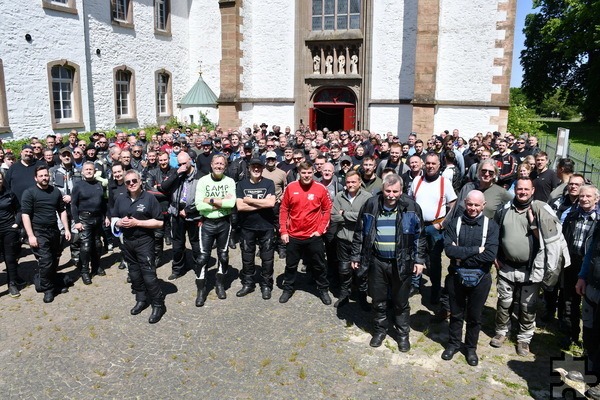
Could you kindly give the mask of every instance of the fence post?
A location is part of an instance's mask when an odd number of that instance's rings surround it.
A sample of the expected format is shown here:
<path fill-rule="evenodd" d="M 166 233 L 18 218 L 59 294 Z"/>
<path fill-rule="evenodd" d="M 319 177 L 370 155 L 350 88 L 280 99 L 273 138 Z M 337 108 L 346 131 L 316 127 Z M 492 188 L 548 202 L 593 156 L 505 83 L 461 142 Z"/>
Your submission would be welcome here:
<path fill-rule="evenodd" d="M 588 158 L 589 148 L 586 148 L 586 150 L 584 158 L 584 163 L 583 174 L 585 178 L 587 174 L 587 162 Z M 593 173 L 593 170 L 592 171 Z"/>

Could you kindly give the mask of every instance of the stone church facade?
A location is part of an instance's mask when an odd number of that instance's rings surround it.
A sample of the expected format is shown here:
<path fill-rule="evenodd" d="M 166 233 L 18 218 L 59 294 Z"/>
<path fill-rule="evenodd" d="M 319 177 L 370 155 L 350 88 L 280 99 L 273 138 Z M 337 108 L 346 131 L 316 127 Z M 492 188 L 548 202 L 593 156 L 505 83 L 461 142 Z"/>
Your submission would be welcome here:
<path fill-rule="evenodd" d="M 243 127 L 262 122 L 284 126 L 339 129 L 369 129 L 377 133 L 394 132 L 405 138 L 411 130 L 423 135 L 458 128 L 467 138 L 480 131 L 506 130 L 516 7 L 516 0 L 195 0 L 181 1 L 159 0 L 38 0 L 27 5 L 12 1 L 0 19 L 0 130 L 2 137 L 38 136 L 72 129 L 91 130 L 158 124 L 174 115 L 186 123 L 198 117 L 180 108 L 179 103 L 197 80 L 200 67 L 204 81 L 218 95 L 218 109 L 206 110 L 222 127 Z"/>

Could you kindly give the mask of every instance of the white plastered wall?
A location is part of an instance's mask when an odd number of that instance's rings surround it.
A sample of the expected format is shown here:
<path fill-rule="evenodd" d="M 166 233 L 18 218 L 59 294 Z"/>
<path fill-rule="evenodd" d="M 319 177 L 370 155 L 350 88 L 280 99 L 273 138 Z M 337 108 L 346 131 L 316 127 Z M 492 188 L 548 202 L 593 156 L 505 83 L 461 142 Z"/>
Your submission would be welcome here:
<path fill-rule="evenodd" d="M 493 65 L 495 57 L 502 56 L 502 51 L 495 48 L 495 40 L 503 37 L 503 31 L 497 31 L 496 24 L 500 16 L 498 10 L 498 0 L 440 0 L 438 55 L 436 83 L 436 99 L 441 100 L 476 101 L 491 101 L 491 94 L 500 91 L 492 83 L 493 77 L 497 72 Z"/>
<path fill-rule="evenodd" d="M 0 26 L 0 57 L 3 61 L 8 115 L 13 139 L 35 136 L 44 137 L 52 131 L 50 100 L 47 66 L 48 62 L 66 59 L 80 66 L 82 89 L 82 99 L 87 97 L 84 42 L 83 37 L 83 23 L 80 16 L 56 11 L 43 9 L 41 1 L 32 2 L 4 2 Z M 89 120 L 86 108 L 83 106 L 83 119 L 86 126 Z M 31 35 L 31 42 L 26 42 L 25 34 Z M 73 38 L 82 38 L 74 41 Z"/>
<path fill-rule="evenodd" d="M 497 130 L 497 125 L 490 124 L 491 117 L 499 117 L 500 111 L 498 107 L 458 107 L 438 106 L 435 113 L 434 132 L 438 134 L 444 130 L 449 130 L 450 132 L 455 128 L 459 129 L 460 136 L 466 139 L 473 137 L 479 132 L 485 133 L 489 131 L 491 132 Z"/>
<path fill-rule="evenodd" d="M 294 95 L 294 49 L 295 5 L 293 1 L 285 0 L 244 0 L 241 12 L 243 17 L 241 50 L 243 54 L 241 65 L 243 70 L 241 78 L 242 89 L 240 94 L 241 98 L 265 99 L 292 99 Z M 292 101 L 288 104 L 276 105 L 268 103 L 243 103 L 240 117 L 243 126 L 251 126 L 255 123 L 263 123 L 294 126 L 293 122 L 294 114 Z"/>
<path fill-rule="evenodd" d="M 221 34 L 221 16 L 218 1 L 208 0 L 195 0 L 190 4 L 189 27 L 189 79 L 185 84 L 185 88 L 181 96 L 177 97 L 175 101 L 178 102 L 192 87 L 197 80 L 200 67 L 202 71 L 202 77 L 205 82 L 218 97 L 220 94 L 220 63 L 222 55 L 221 50 L 222 41 Z M 216 117 L 210 118 L 212 122 L 218 123 L 218 112 Z"/>
<path fill-rule="evenodd" d="M 412 125 L 412 105 L 378 105 L 369 107 L 370 128 L 371 132 L 383 135 L 390 131 L 401 138 L 408 138 L 408 135 L 411 131 Z"/>
<path fill-rule="evenodd" d="M 118 27 L 110 22 L 110 2 L 94 2 L 89 5 L 90 48 L 101 50 L 101 56 L 97 56 L 93 53 L 91 58 L 93 75 L 94 101 L 96 116 L 96 125 L 99 130 L 115 127 L 113 68 L 124 64 L 135 71 L 135 81 L 137 116 L 137 125 L 145 125 L 156 124 L 155 71 L 164 68 L 172 74 L 173 114 L 177 113 L 176 102 L 187 92 L 189 79 L 188 56 L 188 21 L 187 6 L 183 2 L 171 1 L 171 37 L 154 34 L 154 9 L 153 2 L 149 1 L 143 3 L 133 2 L 133 17 L 134 29 Z"/>

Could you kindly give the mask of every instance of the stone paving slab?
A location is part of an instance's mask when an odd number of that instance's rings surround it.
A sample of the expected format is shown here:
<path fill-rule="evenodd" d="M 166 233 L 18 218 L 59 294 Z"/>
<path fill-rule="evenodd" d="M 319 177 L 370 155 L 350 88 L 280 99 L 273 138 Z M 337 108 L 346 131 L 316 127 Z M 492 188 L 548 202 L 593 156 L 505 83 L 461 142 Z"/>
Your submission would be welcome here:
<path fill-rule="evenodd" d="M 166 293 L 167 313 L 157 325 L 148 324 L 149 309 L 134 317 L 128 313 L 134 302 L 124 271 L 113 266 L 107 270 L 107 276 L 94 278 L 92 286 L 85 286 L 78 280 L 67 294 L 58 295 L 52 304 L 44 304 L 32 286 L 25 288 L 20 298 L 12 299 L 4 292 L 0 293 L 0 358 L 4 361 L 0 373 L 1 398 L 60 399 L 183 399 L 204 397 L 213 399 L 330 399 L 491 399 L 550 398 L 549 356 L 556 350 L 547 348 L 549 333 L 539 331 L 531 346 L 535 356 L 519 358 L 509 344 L 501 349 L 491 349 L 488 344 L 492 332 L 495 295 L 491 295 L 485 313 L 485 326 L 480 338 L 480 364 L 475 368 L 468 366 L 460 353 L 449 363 L 440 359 L 447 338 L 447 323 L 432 322 L 432 311 L 422 304 L 421 295 L 411 298 L 412 350 L 406 354 L 398 351 L 396 342 L 389 336 L 381 348 L 369 348 L 370 315 L 361 311 L 354 301 L 340 310 L 321 304 L 312 285 L 303 285 L 287 304 L 278 304 L 281 289 L 275 288 L 272 300 L 262 301 L 259 289 L 243 298 L 236 298 L 235 293 L 241 286 L 238 279 L 232 281 L 227 300 L 218 300 L 212 289 L 203 308 L 194 305 L 196 291 L 193 272 L 173 282 L 166 281 L 171 265 L 165 265 L 158 270 Z M 229 277 L 234 278 L 241 263 L 239 250 L 232 250 Z M 20 270 L 25 276 L 35 262 L 30 255 L 22 259 Z M 276 277 L 283 272 L 284 262 L 276 259 Z M 103 257 L 103 261 L 116 262 L 116 254 Z M 68 249 L 61 261 L 68 263 Z M 208 276 L 214 281 L 213 267 Z"/>

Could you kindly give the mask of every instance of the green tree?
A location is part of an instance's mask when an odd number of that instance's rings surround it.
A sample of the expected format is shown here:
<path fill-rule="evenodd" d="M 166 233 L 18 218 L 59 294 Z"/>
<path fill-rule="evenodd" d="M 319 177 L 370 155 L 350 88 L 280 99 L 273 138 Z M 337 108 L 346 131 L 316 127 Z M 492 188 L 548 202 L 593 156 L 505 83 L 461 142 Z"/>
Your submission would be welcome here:
<path fill-rule="evenodd" d="M 524 32 L 526 36 L 525 47 L 521 54 L 521 63 L 524 69 L 522 88 L 528 98 L 540 103 L 546 98 L 553 95 L 558 88 L 565 89 L 566 101 L 570 104 L 581 104 L 581 111 L 586 121 L 598 121 L 600 114 L 600 0 L 534 0 L 533 7 L 540 10 L 526 17 Z"/>
<path fill-rule="evenodd" d="M 510 104 L 508 116 L 508 123 L 507 130 L 516 135 L 526 132 L 537 135 L 540 133 L 544 124 L 538 121 L 538 116 L 533 108 L 530 108 L 527 104 L 529 101 L 520 88 L 510 88 Z"/>
<path fill-rule="evenodd" d="M 568 104 L 568 93 L 558 88 L 553 94 L 549 95 L 538 105 L 535 108 L 538 114 L 545 117 L 555 117 L 564 120 L 569 120 L 578 115 L 578 106 Z"/>

